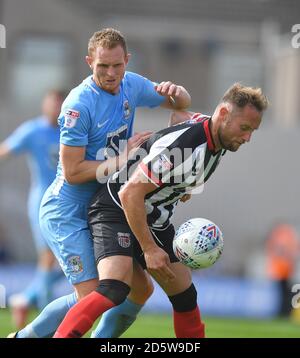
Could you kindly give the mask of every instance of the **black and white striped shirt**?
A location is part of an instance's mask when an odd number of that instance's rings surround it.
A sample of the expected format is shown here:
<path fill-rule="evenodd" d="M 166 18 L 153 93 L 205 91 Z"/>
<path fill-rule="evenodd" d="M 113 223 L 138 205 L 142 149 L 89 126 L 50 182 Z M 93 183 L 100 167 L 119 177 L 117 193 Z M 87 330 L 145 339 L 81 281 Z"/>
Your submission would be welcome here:
<path fill-rule="evenodd" d="M 175 126 L 164 129 L 152 135 L 148 141 L 142 146 L 141 151 L 146 152 L 136 158 L 131 160 L 118 172 L 111 177 L 107 184 L 110 195 L 116 204 L 121 207 L 118 192 L 131 175 L 134 170 L 138 165 L 145 177 L 145 181 L 155 183 L 156 189 L 145 196 L 145 204 L 148 224 L 151 228 L 164 230 L 169 224 L 175 208 L 180 198 L 189 193 L 201 192 L 204 184 L 215 170 L 221 158 L 225 151 L 214 152 L 214 146 L 210 130 L 210 117 L 197 113 L 195 113 L 191 120 Z"/>

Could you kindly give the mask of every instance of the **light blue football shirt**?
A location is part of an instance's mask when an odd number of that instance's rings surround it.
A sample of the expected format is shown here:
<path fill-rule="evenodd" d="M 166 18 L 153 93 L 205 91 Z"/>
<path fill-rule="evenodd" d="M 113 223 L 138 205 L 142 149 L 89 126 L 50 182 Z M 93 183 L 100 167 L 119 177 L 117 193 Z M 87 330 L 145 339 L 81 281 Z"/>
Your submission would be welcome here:
<path fill-rule="evenodd" d="M 31 175 L 31 188 L 36 191 L 44 193 L 47 188 L 55 178 L 59 154 L 59 138 L 60 134 L 59 127 L 52 127 L 45 117 L 41 116 L 25 122 L 14 131 L 5 141 L 6 146 L 15 154 L 19 154 L 23 153 L 27 155 L 28 162 Z"/>
<path fill-rule="evenodd" d="M 60 142 L 65 145 L 72 146 L 86 146 L 85 160 L 103 160 L 107 158 L 107 150 L 114 150 L 117 154 L 120 140 L 126 140 L 132 136 L 135 111 L 136 107 L 153 107 L 158 106 L 166 99 L 154 90 L 155 83 L 137 74 L 130 72 L 126 72 L 120 86 L 120 92 L 114 95 L 107 92 L 98 87 L 90 75 L 77 87 L 72 90 L 64 102 L 59 119 L 61 129 Z M 99 185 L 97 181 L 74 185 L 68 184 L 63 176 L 61 165 L 59 162 L 56 180 L 53 186 L 51 194 L 84 203 L 89 201 Z"/>

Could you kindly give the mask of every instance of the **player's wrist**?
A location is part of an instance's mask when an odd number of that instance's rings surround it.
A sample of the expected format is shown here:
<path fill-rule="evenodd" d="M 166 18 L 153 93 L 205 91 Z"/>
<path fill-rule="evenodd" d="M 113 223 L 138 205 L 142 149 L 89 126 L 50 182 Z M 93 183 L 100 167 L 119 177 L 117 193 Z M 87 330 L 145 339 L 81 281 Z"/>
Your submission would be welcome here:
<path fill-rule="evenodd" d="M 141 245 L 142 249 L 142 250 L 144 253 L 144 255 L 151 255 L 153 251 L 155 251 L 159 248 L 152 238 L 150 243 L 150 241 L 145 244 Z"/>

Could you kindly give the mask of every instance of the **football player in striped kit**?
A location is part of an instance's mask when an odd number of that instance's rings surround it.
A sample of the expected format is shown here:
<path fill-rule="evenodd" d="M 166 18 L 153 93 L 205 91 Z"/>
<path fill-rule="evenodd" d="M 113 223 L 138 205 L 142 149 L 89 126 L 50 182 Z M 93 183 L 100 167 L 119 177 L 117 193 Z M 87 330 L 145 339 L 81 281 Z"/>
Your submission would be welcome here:
<path fill-rule="evenodd" d="M 168 296 L 173 308 L 174 326 L 176 337 L 185 338 L 204 338 L 204 327 L 197 302 L 197 293 L 192 281 L 190 270 L 177 260 L 172 249 L 172 242 L 174 235 L 174 228 L 170 221 L 179 200 L 186 195 L 197 193 L 215 170 L 227 150 L 234 152 L 243 144 L 250 141 L 253 131 L 259 128 L 264 110 L 267 108 L 267 99 L 259 88 L 246 87 L 235 83 L 225 94 L 211 117 L 196 113 L 181 113 L 179 118 L 187 120 L 183 123 L 164 129 L 154 134 L 141 147 L 135 158 L 131 159 L 116 173 L 108 180 L 107 185 L 102 187 L 93 198 L 89 211 L 89 222 L 94 242 L 94 250 L 100 279 L 97 289 L 73 306 L 53 336 L 57 338 L 73 338 L 82 336 L 102 313 L 121 304 L 129 294 L 132 280 L 133 265 L 138 264 L 149 272 L 160 285 Z"/>

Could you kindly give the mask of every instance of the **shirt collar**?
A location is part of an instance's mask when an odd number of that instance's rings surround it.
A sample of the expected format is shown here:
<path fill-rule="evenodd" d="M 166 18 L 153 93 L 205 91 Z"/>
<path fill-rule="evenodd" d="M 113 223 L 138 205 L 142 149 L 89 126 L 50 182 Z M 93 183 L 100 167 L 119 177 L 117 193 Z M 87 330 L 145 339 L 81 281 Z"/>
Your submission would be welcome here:
<path fill-rule="evenodd" d="M 205 120 L 203 125 L 204 127 L 205 134 L 207 139 L 208 148 L 211 152 L 215 152 L 215 147 L 212 136 L 210 126 L 211 118 L 210 118 L 206 120 Z"/>

